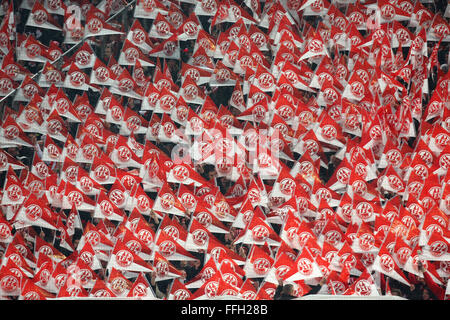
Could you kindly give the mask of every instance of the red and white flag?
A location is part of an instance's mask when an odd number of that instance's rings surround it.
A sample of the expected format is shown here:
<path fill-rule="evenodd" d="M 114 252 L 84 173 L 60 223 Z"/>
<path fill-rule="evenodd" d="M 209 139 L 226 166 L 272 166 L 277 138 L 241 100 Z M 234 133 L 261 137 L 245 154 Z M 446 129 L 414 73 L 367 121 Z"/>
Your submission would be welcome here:
<path fill-rule="evenodd" d="M 449 241 L 448 232 L 446 237 L 438 232 L 435 231 L 430 235 L 426 244 L 422 248 L 422 252 L 421 256 L 424 260 L 433 261 L 450 261 L 449 245 Z"/>
<path fill-rule="evenodd" d="M 1 200 L 1 205 L 19 205 L 23 203 L 29 194 L 28 190 L 24 188 L 21 182 L 11 166 L 9 166 L 6 175 L 6 177 L 3 188 L 3 194 Z M 5 231 L 6 233 L 6 228 Z"/>
<path fill-rule="evenodd" d="M 118 64 L 122 66 L 128 66 L 135 65 L 137 61 L 142 65 L 140 66 L 149 67 L 154 66 L 153 62 L 150 61 L 140 47 L 136 45 L 131 41 L 125 38 L 118 60 Z"/>
<path fill-rule="evenodd" d="M 10 94 L 12 92 L 19 86 L 7 73 L 2 70 L 0 70 L 0 96 L 6 96 Z"/>
<path fill-rule="evenodd" d="M 213 211 L 212 209 L 208 209 L 203 202 L 198 203 L 192 216 L 210 232 L 213 233 L 220 233 L 224 234 L 229 232 L 229 228 L 227 228 L 219 218 Z"/>
<path fill-rule="evenodd" d="M 92 217 L 99 219 L 107 219 L 113 221 L 117 221 L 121 222 L 126 218 L 125 213 L 119 208 L 118 208 L 116 204 L 110 200 L 105 192 L 101 191 L 98 196 L 96 203 L 94 212 Z"/>
<path fill-rule="evenodd" d="M 12 226 L 3 214 L 1 215 L 0 216 L 0 241 L 5 244 L 8 244 L 13 241 L 14 236 L 13 233 L 13 228 Z"/>
<path fill-rule="evenodd" d="M 3 266 L 0 270 L 0 282 L 4 284 L 1 288 L 0 291 L 3 297 L 19 297 L 22 291 L 22 286 L 27 278 L 24 273 L 19 270 L 16 270 L 16 266 L 12 260 L 9 260 L 7 265 Z"/>
<path fill-rule="evenodd" d="M 186 216 L 186 211 L 180 200 L 167 182 L 163 184 L 158 193 L 153 205 L 153 210 L 164 213 L 177 215 L 180 216 Z"/>
<path fill-rule="evenodd" d="M 329 56 L 329 54 L 324 41 L 320 33 L 316 32 L 315 32 L 311 38 L 307 43 L 299 59 L 302 60 L 316 58 L 324 56 Z"/>
<path fill-rule="evenodd" d="M 94 61 L 94 65 L 91 71 L 90 76 L 90 83 L 93 84 L 105 86 L 110 86 L 114 84 L 114 79 L 115 81 L 116 77 L 113 72 L 109 69 L 109 67 L 102 62 L 98 57 L 95 57 Z M 106 90 L 103 90 L 102 95 L 106 93 Z"/>
<path fill-rule="evenodd" d="M 150 40 L 148 33 L 144 28 L 140 22 L 139 19 L 135 19 L 127 34 L 127 40 L 129 40 L 133 44 L 139 48 L 145 53 L 147 53 L 152 49 L 153 45 L 153 44 Z"/>
<path fill-rule="evenodd" d="M 2 70 L 14 81 L 23 81 L 26 75 L 31 76 L 32 76 L 30 71 L 26 68 L 17 62 L 15 59 L 14 51 L 10 50 L 4 57 L 1 64 Z"/>
<path fill-rule="evenodd" d="M 56 162 L 60 163 L 64 161 L 62 157 L 62 150 L 55 142 L 50 136 L 46 136 L 44 144 L 43 152 L 42 157 L 42 161 L 47 162 Z"/>
<path fill-rule="evenodd" d="M 183 62 L 181 67 L 180 76 L 181 74 L 181 79 L 184 83 L 184 81 L 187 76 L 190 76 L 193 81 L 198 85 L 202 85 L 203 84 L 208 83 L 211 76 L 211 72 L 199 67 L 189 64 Z"/>
<path fill-rule="evenodd" d="M 198 18 L 194 12 L 192 12 L 187 18 L 183 20 L 182 24 L 179 27 L 176 32 L 179 36 L 178 39 L 181 41 L 194 40 L 197 38 L 199 31 L 202 27 L 198 19 Z"/>
<path fill-rule="evenodd" d="M 109 89 L 111 93 L 121 96 L 129 97 L 135 99 L 141 100 L 143 92 L 141 88 L 137 84 L 133 77 L 127 69 L 123 68 L 124 69 L 120 70 L 114 83 Z"/>
<path fill-rule="evenodd" d="M 157 232 L 159 233 L 155 242 L 156 245 L 155 252 L 158 252 L 169 261 L 179 261 L 183 260 L 188 261 L 193 261 L 198 260 L 194 256 L 178 243 L 174 238 L 167 234 L 163 229 Z"/>
<path fill-rule="evenodd" d="M 180 224 L 177 217 L 171 218 L 166 214 L 161 221 L 158 229 L 157 232 L 162 231 L 164 231 L 167 235 L 171 236 L 174 240 L 184 248 L 185 248 L 186 239 L 187 239 L 188 232 L 185 228 L 185 227 Z"/>
<path fill-rule="evenodd" d="M 33 147 L 33 144 L 30 139 L 22 129 L 21 127 L 11 115 L 8 115 L 1 125 L 0 130 L 0 140 L 1 138 L 0 146 L 3 148 L 22 146 Z"/>
<path fill-rule="evenodd" d="M 134 18 L 153 19 L 155 19 L 158 13 L 165 15 L 167 15 L 169 10 L 168 9 L 164 4 L 157 0 L 138 0 L 134 10 Z"/>
<path fill-rule="evenodd" d="M 156 296 L 150 284 L 146 278 L 143 272 L 140 272 L 133 284 L 126 298 L 130 298 L 146 300 L 152 300 L 156 299 Z"/>
<path fill-rule="evenodd" d="M 179 270 L 168 260 L 161 254 L 159 252 L 155 252 L 153 260 L 153 267 L 155 271 L 156 275 L 155 282 L 167 280 L 176 279 L 183 277 L 182 272 Z"/>
<path fill-rule="evenodd" d="M 139 272 L 148 272 L 153 271 L 153 267 L 149 263 L 145 261 L 140 257 L 131 249 L 127 247 L 125 243 L 118 239 L 116 242 L 109 261 L 106 268 L 110 270 L 113 268 L 124 271 Z"/>
<path fill-rule="evenodd" d="M 279 279 L 285 281 L 287 276 L 294 270 L 296 269 L 295 261 L 289 257 L 286 253 L 282 252 L 284 253 L 279 254 L 276 259 L 268 275 L 266 276 L 265 281 L 277 284 L 279 283 Z"/>
<path fill-rule="evenodd" d="M 400 269 L 398 265 L 389 251 L 389 249 L 383 244 L 380 249 L 376 257 L 372 266 L 373 270 L 375 270 L 400 282 L 409 286 L 410 284 L 405 275 L 402 269 Z"/>
<path fill-rule="evenodd" d="M 176 29 L 168 20 L 165 16 L 160 13 L 158 13 L 155 18 L 150 29 L 148 34 L 150 38 L 163 39 L 167 39 L 171 37 L 172 35 L 176 34 Z"/>
<path fill-rule="evenodd" d="M 213 236 L 208 229 L 195 218 L 193 218 L 189 227 L 186 242 L 185 248 L 189 251 L 196 251 L 207 250 L 209 243 L 209 239 Z"/>
<path fill-rule="evenodd" d="M 62 87 L 77 90 L 87 91 L 91 90 L 95 91 L 99 91 L 99 89 L 96 85 L 92 85 L 88 75 L 74 63 L 71 63 L 69 69 L 65 78 Z"/>
<path fill-rule="evenodd" d="M 34 79 L 27 75 L 26 75 L 20 85 L 17 89 L 17 91 L 14 97 L 14 101 L 19 101 L 28 103 L 37 95 L 41 97 L 44 95 L 44 89 L 41 88 Z"/>
<path fill-rule="evenodd" d="M 127 278 L 125 276 L 123 272 L 114 268 L 112 268 L 111 273 L 108 278 L 106 284 L 109 289 L 110 290 L 118 297 L 126 298 L 129 293 L 133 285 L 133 282 Z"/>
<path fill-rule="evenodd" d="M 185 284 L 183 283 L 178 279 L 174 279 L 171 288 L 170 292 L 167 298 L 169 300 L 191 300 L 191 298 L 192 294 L 190 290 L 186 288 Z"/>
<path fill-rule="evenodd" d="M 246 274 L 246 278 L 265 278 L 271 269 L 275 261 L 267 252 L 257 245 L 253 245 L 250 251 L 247 259 L 243 268 Z"/>
<path fill-rule="evenodd" d="M 148 53 L 149 56 L 170 59 L 174 59 L 179 60 L 180 58 L 180 50 L 178 36 L 179 35 L 175 34 L 165 40 L 164 38 L 160 44 L 154 46 L 152 50 Z"/>
<path fill-rule="evenodd" d="M 69 58 L 65 61 L 65 65 L 62 68 L 63 71 L 67 71 L 70 66 L 73 62 L 80 69 L 92 68 L 97 58 L 95 53 L 90 44 L 86 42 L 84 42 L 82 46 Z"/>
<path fill-rule="evenodd" d="M 211 257 L 207 259 L 202 268 L 195 277 L 194 277 L 186 283 L 186 288 L 191 289 L 196 289 L 201 287 L 207 282 L 215 276 L 220 273 L 218 265 L 215 259 Z"/>
<path fill-rule="evenodd" d="M 38 28 L 53 30 L 58 31 L 62 31 L 62 27 L 58 23 L 53 17 L 39 1 L 35 1 L 30 13 L 29 14 L 25 24 L 27 26 Z"/>
<path fill-rule="evenodd" d="M 47 300 L 54 299 L 55 295 L 52 293 L 42 288 L 35 283 L 34 279 L 24 279 L 24 283 L 23 283 L 20 295 L 17 300 Z"/>
<path fill-rule="evenodd" d="M 100 299 L 116 298 L 117 297 L 115 293 L 110 289 L 105 281 L 99 278 L 97 278 L 92 286 L 92 287 L 89 292 L 89 297 Z"/>
<path fill-rule="evenodd" d="M 181 164 L 174 165 L 169 172 L 167 179 L 167 182 L 174 183 L 181 183 L 187 185 L 193 184 L 198 187 L 207 184 L 206 179 L 201 176 L 192 166 L 188 164 L 180 163 Z"/>
<path fill-rule="evenodd" d="M 206 96 L 206 95 L 203 89 L 196 84 L 193 79 L 189 76 L 188 76 L 184 78 L 182 85 L 179 91 L 179 96 L 180 94 L 187 103 L 198 104 L 196 105 L 201 105 L 205 102 Z"/>
<path fill-rule="evenodd" d="M 376 282 L 372 275 L 366 270 L 347 288 L 347 290 L 342 294 L 346 295 L 367 296 L 380 296 Z"/>
<path fill-rule="evenodd" d="M 38 226 L 52 230 L 57 230 L 56 223 L 56 218 L 52 211 L 45 203 L 44 199 L 38 199 L 34 194 L 30 194 L 13 218 L 13 225 L 17 229 L 24 228 L 30 226 Z"/>
<path fill-rule="evenodd" d="M 16 47 L 17 59 L 19 61 L 25 61 L 45 63 L 47 61 L 52 61 L 52 59 L 48 52 L 49 48 L 36 39 L 33 35 L 29 35 L 27 38 Z"/>
<path fill-rule="evenodd" d="M 123 136 L 119 135 L 116 143 L 109 155 L 110 158 L 118 168 L 125 168 L 129 167 L 134 168 L 141 168 L 141 161 L 136 154 L 128 144 L 127 139 Z"/>

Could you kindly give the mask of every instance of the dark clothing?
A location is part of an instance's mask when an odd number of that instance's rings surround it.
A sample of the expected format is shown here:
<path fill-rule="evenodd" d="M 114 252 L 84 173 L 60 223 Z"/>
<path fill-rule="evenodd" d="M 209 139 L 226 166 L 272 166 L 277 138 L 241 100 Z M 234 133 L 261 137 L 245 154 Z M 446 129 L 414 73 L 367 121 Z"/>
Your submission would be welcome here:
<path fill-rule="evenodd" d="M 318 284 L 320 285 L 312 286 L 310 291 L 305 294 L 306 295 L 317 294 L 320 290 L 322 287 L 322 285 Z"/>

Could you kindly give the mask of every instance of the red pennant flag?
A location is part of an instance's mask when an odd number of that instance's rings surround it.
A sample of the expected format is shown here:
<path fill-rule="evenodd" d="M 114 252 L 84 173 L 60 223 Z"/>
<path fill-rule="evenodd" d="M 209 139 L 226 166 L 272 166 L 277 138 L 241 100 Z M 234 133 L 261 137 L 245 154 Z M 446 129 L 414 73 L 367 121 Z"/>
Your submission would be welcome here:
<path fill-rule="evenodd" d="M 51 244 L 46 241 L 39 236 L 35 236 L 34 253 L 35 257 L 38 258 L 40 253 L 44 254 L 51 258 L 53 260 L 51 261 L 59 262 L 66 258 L 62 253 Z"/>
<path fill-rule="evenodd" d="M 13 219 L 14 223 L 13 224 L 17 229 L 32 225 L 38 226 L 53 230 L 57 230 L 55 216 L 50 212 L 52 212 L 45 203 L 43 198 L 39 199 L 33 194 L 31 194 L 28 198 L 22 205 Z"/>
<path fill-rule="evenodd" d="M 207 71 L 202 68 L 189 64 L 185 63 L 182 63 L 181 69 L 180 74 L 181 72 L 181 79 L 184 83 L 185 78 L 188 76 L 198 85 L 201 85 L 208 82 L 211 76 L 211 72 Z"/>
<path fill-rule="evenodd" d="M 95 207 L 94 213 L 94 217 L 100 219 L 108 219 L 112 221 L 117 221 L 122 222 L 125 218 L 125 213 L 112 201 L 108 197 L 105 192 L 102 191 L 98 196 Z"/>
<path fill-rule="evenodd" d="M 186 287 L 179 279 L 174 279 L 173 282 L 170 292 L 167 299 L 170 300 L 191 300 L 192 294 Z"/>
<path fill-rule="evenodd" d="M 168 13 L 168 8 L 159 1 L 157 0 L 152 1 L 148 0 L 138 0 L 134 12 L 134 17 L 136 18 L 151 19 L 155 19 L 158 13 L 165 15 L 169 14 Z"/>
<path fill-rule="evenodd" d="M 192 296 L 192 300 L 196 300 L 196 299 L 200 300 L 209 299 L 217 297 L 218 293 L 219 286 L 222 279 L 220 274 L 221 273 L 217 272 L 210 278 L 203 283 L 202 286 L 195 291 Z"/>
<path fill-rule="evenodd" d="M 159 13 L 157 13 L 149 32 L 149 37 L 152 38 L 163 39 L 167 39 L 171 37 L 172 35 L 176 34 L 176 29 L 168 20 L 163 14 Z"/>
<path fill-rule="evenodd" d="M 134 232 L 138 239 L 144 243 L 147 247 L 152 248 L 155 238 L 155 233 L 149 223 L 145 220 L 144 220 L 142 216 L 138 216 L 138 218 L 133 218 L 133 214 L 134 214 L 138 213 L 134 209 L 128 218 L 127 223 L 131 223 L 130 229 Z"/>
<path fill-rule="evenodd" d="M 85 242 L 82 248 L 78 250 L 79 254 L 79 258 L 82 259 L 85 264 L 91 269 L 95 271 L 99 270 L 102 267 L 100 259 L 96 252 L 93 248 L 91 244 L 89 242 Z"/>
<path fill-rule="evenodd" d="M 1 205 L 19 205 L 23 203 L 29 194 L 28 190 L 24 188 L 18 177 L 10 165 L 6 174 L 6 178 L 3 189 L 3 195 L 1 201 Z"/>
<path fill-rule="evenodd" d="M 154 46 L 154 48 L 148 53 L 149 55 L 150 56 L 162 58 L 173 59 L 180 59 L 180 52 L 179 47 L 178 36 L 179 35 L 175 34 L 168 38 L 169 39 L 165 39 L 159 44 Z"/>
<path fill-rule="evenodd" d="M 72 62 L 70 66 L 64 81 L 63 87 L 76 90 L 89 91 L 87 90 L 99 91 L 98 87 L 90 84 L 91 82 L 88 75 L 81 70 L 76 64 Z"/>
<path fill-rule="evenodd" d="M 215 276 L 220 273 L 218 266 L 214 258 L 209 258 L 205 263 L 202 268 L 199 272 L 197 272 L 199 273 L 186 283 L 186 288 L 191 289 L 196 289 L 201 287 L 207 282 Z"/>
<path fill-rule="evenodd" d="M 183 276 L 181 271 L 179 270 L 163 256 L 158 252 L 155 252 L 155 255 L 153 261 L 153 266 L 156 273 L 156 276 L 155 281 L 162 281 L 172 279 L 177 279 Z"/>
<path fill-rule="evenodd" d="M 190 165 L 181 163 L 174 166 L 171 169 L 167 178 L 167 182 L 173 183 L 171 182 L 186 184 L 184 185 L 189 185 L 193 184 L 197 186 L 207 185 L 208 184 L 204 178 Z"/>
<path fill-rule="evenodd" d="M 193 79 L 189 76 L 187 76 L 184 80 L 180 89 L 179 93 L 187 103 L 197 104 L 202 106 L 204 102 L 206 97 L 204 90 L 195 83 Z"/>
<path fill-rule="evenodd" d="M 257 290 L 250 279 L 246 279 L 242 285 L 240 291 L 240 295 L 243 299 L 248 300 L 259 300 L 259 298 L 257 294 Z"/>
<path fill-rule="evenodd" d="M 13 241 L 13 228 L 12 226 L 3 214 L 1 214 L 0 217 L 0 230 L 1 230 L 0 234 L 0 238 L 1 242 L 7 244 Z"/>
<path fill-rule="evenodd" d="M 148 53 L 152 48 L 153 47 L 153 43 L 151 42 L 147 32 L 143 27 L 139 20 L 140 19 L 134 19 L 133 23 L 129 30 L 127 34 L 127 40 L 131 41 L 134 45 L 140 48 L 144 53 Z"/>
<path fill-rule="evenodd" d="M 425 260 L 438 261 L 449 261 L 449 246 L 448 237 L 444 237 L 444 235 L 437 232 L 433 232 L 428 238 L 426 245 L 422 247 L 422 251 L 421 258 Z"/>
<path fill-rule="evenodd" d="M 264 278 L 269 272 L 274 263 L 274 259 L 267 254 L 263 249 L 256 245 L 252 246 L 252 247 L 247 259 L 243 268 L 246 273 L 247 278 Z"/>
<path fill-rule="evenodd" d="M 384 243 L 380 249 L 376 257 L 373 265 L 373 269 L 381 273 L 409 286 L 409 282 L 403 272 L 399 267 L 388 250 Z"/>
<path fill-rule="evenodd" d="M 62 70 L 66 70 L 71 67 L 69 66 L 73 63 L 80 69 L 92 68 L 95 64 L 96 59 L 97 60 L 95 53 L 90 45 L 86 42 L 84 42 L 82 46 L 66 61 L 64 67 L 63 65 Z"/>
<path fill-rule="evenodd" d="M 109 86 L 113 85 L 116 78 L 115 74 L 110 69 L 107 65 L 106 65 L 97 57 L 95 57 L 94 61 L 94 65 L 91 71 L 90 76 L 90 83 L 93 84 L 105 86 L 105 85 L 109 85 Z M 101 95 L 106 94 L 107 90 L 104 89 Z"/>
<path fill-rule="evenodd" d="M 5 120 L 4 120 L 0 129 L 1 146 L 4 148 L 18 146 L 24 146 L 33 147 L 33 143 L 13 117 L 9 114 Z"/>
<path fill-rule="evenodd" d="M 118 297 L 127 297 L 133 285 L 133 282 L 126 278 L 121 271 L 114 268 L 113 268 L 109 277 L 106 284 L 109 289 L 110 290 L 111 290 L 114 295 Z"/>
<path fill-rule="evenodd" d="M 198 203 L 193 214 L 197 221 L 205 227 L 209 232 L 214 233 L 228 233 L 230 229 L 226 227 L 215 214 L 202 203 Z"/>
<path fill-rule="evenodd" d="M 55 298 L 55 295 L 40 287 L 32 280 L 30 279 L 24 279 L 24 283 L 22 287 L 21 293 L 19 297 L 19 300 L 46 300 Z"/>
<path fill-rule="evenodd" d="M 10 260 L 6 266 L 3 266 L 0 270 L 0 282 L 5 284 L 2 287 L 2 295 L 6 297 L 18 297 L 21 293 L 22 280 L 26 280 L 28 278 L 24 274 L 19 273 L 21 272 L 16 272 L 14 263 Z"/>
<path fill-rule="evenodd" d="M 136 64 L 138 61 L 142 66 L 149 67 L 155 65 L 146 57 L 144 52 L 139 47 L 129 40 L 125 38 L 119 57 L 118 61 L 119 65 L 124 66 L 128 66 Z"/>
<path fill-rule="evenodd" d="M 92 5 L 86 15 L 86 26 L 84 36 L 85 38 L 106 35 L 120 35 L 124 33 L 118 29 L 106 21 L 105 22 L 104 16 L 102 19 L 103 12 L 93 6 Z"/>
<path fill-rule="evenodd" d="M 140 272 L 138 276 L 134 282 L 132 287 L 127 296 L 128 298 L 143 299 L 154 299 L 157 297 L 156 296 L 151 286 L 147 280 L 144 275 L 144 273 Z"/>
<path fill-rule="evenodd" d="M 85 298 L 89 297 L 89 295 L 88 291 L 84 288 L 78 285 L 74 285 L 69 283 L 71 282 L 66 280 L 64 283 L 62 283 L 57 294 L 56 298 L 64 299 L 65 298 Z"/>
<path fill-rule="evenodd" d="M 29 35 L 17 48 L 17 60 L 36 62 L 44 63 L 49 60 L 51 61 L 51 58 L 48 53 L 48 47 L 44 45 L 36 39 L 33 35 Z"/>
<path fill-rule="evenodd" d="M 46 162 L 59 162 L 57 163 L 63 162 L 62 155 L 62 150 L 49 135 L 45 139 L 44 147 L 42 156 L 42 160 Z"/>
<path fill-rule="evenodd" d="M 120 130 L 119 134 L 126 136 L 140 134 L 145 134 L 148 126 L 148 121 L 143 118 L 140 114 L 129 107 L 127 107 L 124 112 L 123 119 L 121 122 Z"/>
<path fill-rule="evenodd" d="M 196 219 L 191 219 L 191 224 L 190 224 L 186 241 L 186 246 L 185 248 L 189 251 L 196 251 L 207 250 L 209 243 L 209 239 L 213 236 L 208 229 Z"/>
<path fill-rule="evenodd" d="M 179 245 L 175 239 L 162 230 L 160 230 L 158 236 L 156 240 L 157 252 L 158 252 L 169 261 L 191 260 L 196 260 L 196 258 L 190 253 L 180 245 Z"/>
<path fill-rule="evenodd" d="M 160 189 L 153 205 L 153 210 L 164 213 L 173 214 L 180 216 L 185 216 L 185 211 L 186 211 L 181 202 L 167 182 L 166 181 Z"/>
<path fill-rule="evenodd" d="M 197 15 L 193 12 L 188 16 L 190 17 L 185 18 L 182 23 L 178 28 L 176 32 L 179 36 L 178 39 L 181 41 L 194 40 L 198 37 L 199 32 L 202 27 L 198 19 Z"/>
<path fill-rule="evenodd" d="M 120 240 L 117 240 L 108 263 L 107 269 L 111 270 L 113 268 L 120 270 L 127 271 L 142 272 L 146 272 L 153 271 L 153 267 L 136 254 L 134 251 L 127 247 L 125 243 Z"/>
<path fill-rule="evenodd" d="M 163 231 L 174 239 L 185 249 L 185 245 L 188 233 L 184 226 L 183 226 L 179 223 L 178 218 L 174 217 L 172 220 L 169 216 L 170 215 L 165 215 L 160 223 L 158 230 L 162 230 Z"/>
<path fill-rule="evenodd" d="M 288 278 L 287 277 L 292 271 L 296 269 L 295 261 L 286 253 L 282 252 L 284 253 L 279 254 L 273 265 L 271 270 L 269 274 L 264 280 L 278 285 L 280 279 L 284 281 Z"/>
<path fill-rule="evenodd" d="M 11 50 L 4 56 L 1 66 L 3 71 L 14 81 L 23 81 L 26 76 L 30 76 L 31 78 L 31 72 L 23 66 L 16 61 L 15 60 L 14 52 L 15 51 Z"/>
<path fill-rule="evenodd" d="M 13 170 L 17 170 L 24 169 L 25 165 L 20 161 L 11 156 L 9 153 L 3 150 L 0 150 L 0 172 L 3 171 L 7 171 L 10 166 Z"/>
<path fill-rule="evenodd" d="M 89 296 L 95 298 L 115 298 L 116 294 L 109 288 L 108 288 L 107 284 L 104 280 L 100 279 L 96 279 L 96 280 L 92 288 L 89 293 Z"/>

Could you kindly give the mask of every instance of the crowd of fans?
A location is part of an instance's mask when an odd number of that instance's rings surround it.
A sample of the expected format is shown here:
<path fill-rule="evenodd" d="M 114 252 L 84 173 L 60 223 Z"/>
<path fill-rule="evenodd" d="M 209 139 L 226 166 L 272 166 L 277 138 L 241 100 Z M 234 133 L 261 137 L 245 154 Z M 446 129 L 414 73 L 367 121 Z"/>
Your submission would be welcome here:
<path fill-rule="evenodd" d="M 63 52 L 71 51 L 73 46 L 64 43 L 63 33 L 24 25 L 30 10 L 20 8 L 20 1 L 13 1 L 15 9 L 16 32 L 22 34 L 32 34 L 45 45 L 49 45 L 51 41 L 57 41 Z M 413 300 L 433 300 L 438 299 L 428 287 L 424 280 L 418 277 L 411 277 L 411 287 L 399 282 L 386 276 L 386 285 L 381 294 L 385 294 L 388 287 L 390 294 Z M 126 34 L 92 37 L 87 40 L 97 55 L 106 65 L 111 57 L 118 60 Z M 46 136 L 38 133 L 27 133 L 34 145 L 34 148 L 23 146 L 9 147 L 4 150 L 31 169 L 34 154 L 42 155 Z M 181 86 L 182 80 L 180 72 L 182 63 L 188 63 L 197 40 L 180 41 L 181 60 L 160 59 L 162 66 L 167 66 L 176 85 Z M 15 230 L 15 232 L 23 233 L 30 250 L 34 250 L 34 244 L 29 235 L 35 233 L 68 257 L 72 253 L 59 244 L 59 232 L 39 227 L 31 227 Z M 428 80 L 430 91 L 424 98 L 424 106 L 426 106 L 436 85 L 438 77 L 448 73 L 450 42 L 442 42 L 438 54 L 438 66 Z M 205 262 L 205 253 L 191 252 L 199 260 L 193 261 L 173 261 L 175 267 L 183 272 L 183 282 L 187 283 L 199 274 Z M 223 222 L 229 229 L 229 233 L 217 235 L 218 239 L 234 252 L 245 259 L 249 254 L 251 246 L 247 244 L 233 244 L 240 232 L 239 228 L 234 228 L 230 222 Z M 203 164 L 194 167 L 206 180 L 214 182 L 224 195 L 232 186 L 234 181 L 218 176 L 214 165 Z M 233 90 L 232 86 L 213 87 L 207 82 L 203 87 L 217 106 L 228 106 Z M 154 272 L 145 274 L 157 298 L 168 298 L 172 280 L 168 280 L 156 282 Z M 211 30 L 211 35 L 215 40 L 220 33 L 225 31 L 233 24 L 225 22 L 210 28 L 212 17 L 200 16 L 199 19 L 204 30 Z M 130 26 L 133 20 L 133 6 L 127 6 L 109 23 L 120 26 Z M 321 167 L 319 174 L 323 184 L 330 179 L 340 162 L 334 158 L 333 153 L 328 153 L 328 168 Z M 150 121 L 153 111 L 140 112 L 141 100 L 123 97 L 123 106 L 140 113 L 145 120 Z M 292 292 L 293 286 L 280 281 L 273 299 L 290 299 L 298 297 Z M 426 7 L 434 13 L 444 16 L 447 5 L 446 0 L 422 2 Z M 8 109 L 19 111 L 19 102 L 13 102 L 11 96 L 0 101 L 3 120 Z M 144 217 L 156 234 L 161 221 L 159 217 L 152 211 L 152 215 Z M 41 69 L 43 65 L 35 62 L 17 61 L 36 75 Z M 196 4 L 180 1 L 179 7 L 187 18 L 193 11 Z M 155 144 L 169 156 L 174 147 L 174 143 L 156 141 Z M 100 220 L 92 217 L 92 212 L 79 212 L 83 224 L 90 222 L 97 224 Z M 324 19 L 320 15 L 305 18 L 310 25 L 315 27 Z M 95 105 L 101 93 L 90 90 L 87 93 L 91 105 Z M 190 222 L 188 217 L 174 217 L 187 231 Z M 75 136 L 77 131 L 77 123 L 66 121 L 69 133 Z M 306 294 L 316 294 L 326 282 L 324 278 Z M 77 230 L 73 236 L 72 241 L 75 249 L 82 235 L 83 230 Z M 53 172 L 60 174 L 62 169 L 62 163 L 48 163 Z M 141 19 L 143 27 L 148 31 L 151 26 L 151 19 Z M 120 128 L 116 125 L 104 122 L 113 133 L 118 133 Z M 70 99 L 74 99 L 78 92 L 67 88 L 66 93 Z M 274 57 L 274 53 L 270 50 L 264 53 L 270 64 Z M 136 135 L 136 141 L 145 144 L 145 135 Z M 62 15 L 52 15 L 63 26 L 64 20 Z M 251 10 L 240 0 L 235 1 L 251 14 Z M 0 181 L 5 181 L 7 172 L 3 170 L 0 174 Z M 151 76 L 154 68 L 145 68 L 146 75 Z M 240 113 L 238 109 L 230 107 L 230 111 L 236 116 Z M 428 53 L 433 49 L 435 42 L 428 42 Z M 149 196 L 154 200 L 157 196 L 157 192 L 148 192 Z M 0 243 L 2 255 L 8 246 Z M 302 98 L 307 101 L 311 94 L 305 93 Z M 81 163 L 80 166 L 89 171 L 89 165 Z M 90 1 L 94 6 L 99 5 L 100 0 Z M 153 39 L 155 47 L 160 39 Z M 279 232 L 279 226 L 274 225 L 274 230 Z M 255 279 L 255 287 L 260 286 L 259 282 Z M 345 9 L 345 4 L 340 4 L 339 8 Z M 288 166 L 293 164 L 286 160 Z M 302 26 L 298 31 L 302 34 Z M 103 269 L 99 273 L 107 273 Z M 71 210 L 65 210 L 66 215 Z M 98 274 L 104 277 L 108 274 Z M 410 142 L 415 142 L 413 137 Z"/>

